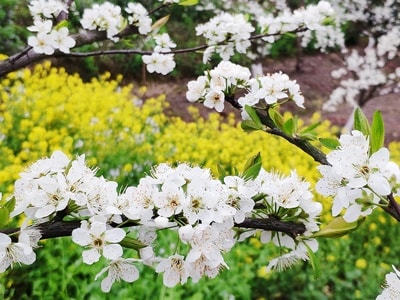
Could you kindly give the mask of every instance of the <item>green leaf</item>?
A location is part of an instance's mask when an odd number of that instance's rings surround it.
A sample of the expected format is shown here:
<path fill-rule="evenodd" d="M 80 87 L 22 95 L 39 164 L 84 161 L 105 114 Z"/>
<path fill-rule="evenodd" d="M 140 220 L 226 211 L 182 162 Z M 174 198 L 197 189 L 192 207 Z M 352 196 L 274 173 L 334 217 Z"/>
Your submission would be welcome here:
<path fill-rule="evenodd" d="M 253 131 L 262 130 L 263 128 L 261 124 L 261 126 L 255 123 L 254 121 L 250 120 L 245 120 L 241 122 L 241 128 L 246 131 L 249 132 Z"/>
<path fill-rule="evenodd" d="M 192 6 L 198 4 L 198 0 L 180 0 L 178 4 L 182 6 Z"/>
<path fill-rule="evenodd" d="M 285 133 L 291 136 L 293 136 L 296 131 L 297 124 L 295 123 L 295 119 L 293 118 L 289 118 L 283 125 L 283 129 Z"/>
<path fill-rule="evenodd" d="M 253 122 L 258 126 L 261 128 L 262 128 L 262 123 L 255 109 L 252 107 L 248 105 L 245 105 L 245 109 L 248 114 Z"/>
<path fill-rule="evenodd" d="M 222 165 L 218 163 L 217 165 L 218 175 L 219 173 L 219 178 L 222 179 L 226 176 L 226 172 Z"/>
<path fill-rule="evenodd" d="M 381 112 L 379 111 L 375 111 L 372 119 L 371 130 L 370 144 L 371 148 L 371 154 L 374 153 L 384 146 L 384 142 L 385 132 L 384 123 Z"/>
<path fill-rule="evenodd" d="M 9 219 L 10 213 L 7 207 L 0 207 L 0 228 L 4 228 L 6 224 L 7 224 Z"/>
<path fill-rule="evenodd" d="M 317 279 L 320 275 L 321 273 L 320 264 L 315 254 L 312 250 L 307 244 L 306 242 L 302 243 L 306 246 L 309 259 L 312 267 L 314 271 L 314 278 Z"/>
<path fill-rule="evenodd" d="M 125 237 L 120 243 L 121 246 L 132 249 L 137 250 L 138 250 L 147 246 L 147 245 L 143 243 L 136 239 L 129 236 L 125 236 Z"/>
<path fill-rule="evenodd" d="M 69 24 L 67 20 L 62 20 L 62 21 L 58 23 L 55 27 L 56 30 L 58 30 L 64 27 L 68 27 Z"/>
<path fill-rule="evenodd" d="M 303 129 L 299 132 L 297 133 L 298 137 L 302 138 L 303 139 L 313 141 L 317 140 L 317 136 L 315 132 L 314 131 L 321 123 L 322 122 L 319 122 L 312 124 L 307 127 Z"/>
<path fill-rule="evenodd" d="M 260 153 L 257 153 L 256 155 L 247 160 L 247 161 L 244 168 L 243 174 L 242 174 L 245 179 L 254 179 L 257 177 L 262 166 L 262 161 Z"/>
<path fill-rule="evenodd" d="M 14 210 L 16 202 L 15 197 L 12 198 L 4 204 L 4 207 L 6 207 L 10 213 L 11 212 Z"/>
<path fill-rule="evenodd" d="M 371 132 L 370 126 L 368 120 L 365 115 L 360 108 L 357 108 L 354 113 L 354 129 L 359 131 L 363 133 L 364 135 L 369 136 L 370 136 Z"/>
<path fill-rule="evenodd" d="M 312 124 L 305 128 L 300 131 L 300 133 L 304 134 L 313 132 L 313 130 L 317 128 L 321 123 L 319 120 L 317 123 Z"/>
<path fill-rule="evenodd" d="M 275 109 L 274 108 L 270 108 L 268 111 L 269 116 L 277 127 L 282 130 L 283 130 L 284 119 L 282 115 Z"/>
<path fill-rule="evenodd" d="M 319 142 L 325 147 L 331 150 L 336 150 L 340 145 L 339 141 L 337 139 L 329 138 L 319 138 Z"/>
<path fill-rule="evenodd" d="M 314 233 L 311 237 L 336 238 L 341 237 L 355 230 L 363 222 L 365 218 L 362 218 L 356 221 L 352 222 L 349 223 L 344 220 L 342 216 L 341 216 L 334 218 L 327 226 L 318 232 Z"/>

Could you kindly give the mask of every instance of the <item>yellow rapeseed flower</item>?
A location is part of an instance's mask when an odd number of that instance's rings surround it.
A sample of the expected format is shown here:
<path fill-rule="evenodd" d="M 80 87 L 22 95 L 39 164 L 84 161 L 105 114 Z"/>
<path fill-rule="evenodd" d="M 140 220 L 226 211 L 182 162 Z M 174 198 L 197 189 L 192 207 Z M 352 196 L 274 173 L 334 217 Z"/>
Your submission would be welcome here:
<path fill-rule="evenodd" d="M 364 258 L 358 258 L 355 263 L 356 268 L 363 270 L 364 269 L 367 267 L 367 260 Z"/>

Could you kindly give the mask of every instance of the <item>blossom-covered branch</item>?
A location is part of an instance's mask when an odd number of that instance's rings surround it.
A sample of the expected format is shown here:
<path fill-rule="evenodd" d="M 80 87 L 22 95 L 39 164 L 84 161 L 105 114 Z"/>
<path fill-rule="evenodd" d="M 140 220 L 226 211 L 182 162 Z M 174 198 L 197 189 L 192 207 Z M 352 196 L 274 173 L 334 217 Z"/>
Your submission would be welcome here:
<path fill-rule="evenodd" d="M 81 24 L 84 30 L 76 30 L 80 33 L 69 34 L 69 29 L 60 21 L 65 21 L 72 7 L 70 1 L 64 3 L 57 0 L 49 0 L 45 10 L 40 1 L 33 1 L 29 7 L 35 24 L 27 28 L 33 32 L 37 32 L 37 36 L 31 36 L 28 41 L 29 47 L 1 62 L 0 63 L 0 77 L 4 75 L 49 57 L 71 56 L 80 57 L 117 54 L 143 54 L 143 60 L 148 66 L 149 72 L 169 73 L 176 66 L 172 62 L 174 54 L 205 50 L 203 60 L 207 61 L 212 53 L 217 53 L 225 60 L 232 56 L 234 52 L 247 53 L 252 40 L 262 40 L 269 44 L 274 41 L 275 37 L 288 33 L 299 34 L 308 31 L 318 32 L 322 30 L 322 35 L 326 33 L 323 28 L 331 26 L 339 28 L 337 24 L 325 24 L 325 19 L 330 19 L 334 12 L 327 2 L 322 2 L 316 6 L 310 6 L 305 9 L 296 11 L 291 15 L 279 16 L 273 19 L 262 19 L 258 25 L 260 32 L 256 34 L 251 34 L 255 29 L 250 21 L 256 22 L 256 20 L 247 20 L 243 14 L 232 15 L 225 13 L 215 17 L 205 24 L 200 24 L 196 29 L 198 35 L 203 35 L 207 43 L 197 47 L 172 51 L 170 47 L 157 46 L 151 51 L 143 49 L 127 50 L 111 50 L 71 53 L 71 49 L 101 41 L 110 40 L 116 43 L 121 39 L 135 35 L 155 35 L 159 25 L 153 29 L 151 15 L 155 12 L 169 6 L 173 3 L 169 1 L 149 12 L 139 3 L 129 3 L 124 12 L 120 7 L 107 2 L 100 5 L 96 4 L 91 8 L 85 10 L 82 16 Z M 314 20 L 308 19 L 307 14 L 314 14 Z M 339 37 L 334 43 L 341 43 Z M 331 38 L 334 39 L 334 35 L 330 34 Z M 326 47 L 321 44 L 321 48 Z"/>
<path fill-rule="evenodd" d="M 318 245 L 312 236 L 319 228 L 317 219 L 322 209 L 322 204 L 313 201 L 309 183 L 302 181 L 294 171 L 288 176 L 266 172 L 260 165 L 258 156 L 251 160 L 242 174 L 225 176 L 222 181 L 213 178 L 209 170 L 182 163 L 175 167 L 163 163 L 153 169 L 151 175 L 141 179 L 138 186 L 127 187 L 122 193 L 117 194 L 117 183 L 95 176 L 96 170 L 87 167 L 83 155 L 72 161 L 59 150 L 50 157 L 39 160 L 24 171 L 16 182 L 13 197 L 6 202 L 11 218 L 23 213 L 27 217 L 23 228 L 3 230 L 0 234 L 0 248 L 6 253 L 0 262 L 6 268 L 14 262 L 33 263 L 35 259 L 35 250 L 40 239 L 52 238 L 62 236 L 71 236 L 74 242 L 86 248 L 82 254 L 84 263 L 93 264 L 102 256 L 110 260 L 110 266 L 117 260 L 134 260 L 154 267 L 158 273 L 166 261 L 178 259 L 188 273 L 177 281 L 169 282 L 169 276 L 164 275 L 164 283 L 169 286 L 185 282 L 188 276 L 196 281 L 203 275 L 205 270 L 211 268 L 213 272 L 204 274 L 210 277 L 216 276 L 220 268 L 226 265 L 222 253 L 230 250 L 236 242 L 258 234 L 262 242 L 286 248 L 285 256 L 291 256 L 290 265 L 300 259 L 306 260 L 308 248 L 317 251 Z M 186 247 L 166 258 L 155 256 L 153 249 L 158 233 L 167 230 L 176 232 L 180 241 L 189 246 L 189 252 L 185 251 Z M 132 248 L 138 251 L 139 258 L 123 258 L 123 247 Z M 289 265 L 284 258 L 271 261 L 270 268 L 283 268 Z M 23 253 L 9 250 L 17 247 L 24 249 Z"/>
<path fill-rule="evenodd" d="M 299 235 L 303 234 L 306 230 L 304 224 L 285 221 L 281 221 L 274 217 L 273 217 L 259 219 L 255 218 L 245 218 L 243 222 L 234 224 L 235 227 L 243 229 L 259 229 L 284 233 L 294 238 Z M 53 220 L 35 225 L 33 228 L 39 231 L 41 240 L 62 237 L 71 236 L 73 230 L 79 228 L 82 222 L 78 220 L 73 221 Z M 21 228 L 13 228 L 7 229 L 0 230 L 0 232 L 11 236 L 11 237 L 14 242 L 18 241 L 18 237 L 14 234 L 21 232 Z M 121 227 L 127 227 L 138 226 L 138 224 L 133 225 L 128 222 Z M 113 224 L 114 226 L 118 226 L 118 224 Z"/>

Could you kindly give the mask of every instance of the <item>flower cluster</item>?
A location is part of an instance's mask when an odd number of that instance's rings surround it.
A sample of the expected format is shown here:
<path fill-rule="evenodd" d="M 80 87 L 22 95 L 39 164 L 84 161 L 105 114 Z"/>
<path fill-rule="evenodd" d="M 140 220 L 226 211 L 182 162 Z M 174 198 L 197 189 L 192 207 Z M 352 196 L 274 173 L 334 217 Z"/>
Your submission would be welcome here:
<path fill-rule="evenodd" d="M 304 108 L 304 98 L 300 90 L 300 87 L 295 80 L 290 80 L 288 75 L 278 71 L 277 73 L 269 74 L 255 78 L 250 79 L 248 82 L 249 87 L 246 95 L 238 99 L 239 104 L 243 107 L 246 105 L 253 106 L 259 106 L 263 107 L 266 105 L 272 105 L 278 103 L 282 103 L 290 100 L 295 102 L 298 107 Z"/>
<path fill-rule="evenodd" d="M 85 9 L 82 17 L 80 21 L 83 28 L 88 30 L 92 30 L 107 31 L 107 38 L 114 41 L 118 41 L 118 37 L 114 37 L 123 27 L 124 18 L 122 16 L 120 7 L 112 4 L 110 2 L 106 2 L 102 4 L 95 4 L 89 9 Z"/>
<path fill-rule="evenodd" d="M 366 24 L 365 29 L 361 33 L 368 42 L 367 47 L 362 51 L 354 51 L 349 52 L 343 47 L 342 53 L 345 54 L 343 67 L 332 72 L 332 77 L 338 80 L 338 87 L 332 92 L 328 101 L 323 105 L 323 109 L 330 111 L 335 111 L 340 104 L 347 103 L 353 107 L 363 106 L 367 102 L 377 96 L 400 91 L 400 68 L 393 70 L 395 65 L 391 61 L 397 57 L 400 44 L 399 40 L 400 34 L 399 27 L 400 25 L 399 18 L 396 17 L 398 9 L 397 2 L 392 0 L 378 2 L 373 4 L 365 1 L 357 1 L 347 0 L 345 1 L 331 1 L 334 8 L 341 23 L 349 23 Z"/>
<path fill-rule="evenodd" d="M 358 107 L 357 99 L 362 92 L 371 88 L 371 87 L 386 84 L 389 80 L 387 75 L 383 72 L 382 68 L 384 64 L 382 57 L 378 56 L 375 48 L 367 48 L 363 56 L 354 49 L 345 59 L 345 68 L 340 68 L 332 72 L 332 76 L 336 79 L 340 79 L 340 86 L 335 89 L 331 94 L 329 100 L 323 104 L 323 109 L 329 111 L 334 111 L 339 104 L 343 103 L 347 103 L 353 107 Z M 354 75 L 349 77 L 349 74 Z"/>
<path fill-rule="evenodd" d="M 392 300 L 399 299 L 400 297 L 400 272 L 393 266 L 392 265 L 394 272 L 387 273 L 386 276 L 386 284 L 385 284 L 383 292 L 375 299 L 377 300 Z"/>
<path fill-rule="evenodd" d="M 107 203 L 117 196 L 116 188 L 117 184 L 114 182 L 108 182 L 103 178 L 95 176 L 95 171 L 87 167 L 83 155 L 71 162 L 69 158 L 62 152 L 56 150 L 51 157 L 42 159 L 33 164 L 26 170 L 19 175 L 22 177 L 15 182 L 15 190 L 14 195 L 16 202 L 16 206 L 12 215 L 17 215 L 23 212 L 32 220 L 48 218 L 60 211 L 65 210 L 71 201 L 80 208 L 76 209 L 76 213 L 82 216 L 99 214 L 104 211 Z"/>
<path fill-rule="evenodd" d="M 356 221 L 359 217 L 369 215 L 378 204 L 388 202 L 384 198 L 390 194 L 395 187 L 393 185 L 393 179 L 399 178 L 400 172 L 397 165 L 389 161 L 389 152 L 387 148 L 382 148 L 374 153 L 370 153 L 369 139 L 359 131 L 355 130 L 348 134 L 344 134 L 339 138 L 340 147 L 327 155 L 327 159 L 330 165 L 324 165 L 317 167 L 322 176 L 316 187 L 317 192 L 325 196 L 333 196 L 332 216 L 337 216 L 344 208 L 346 211 L 343 217 L 348 222 Z"/>
<path fill-rule="evenodd" d="M 302 46 L 307 46 L 313 38 L 315 42 L 314 47 L 324 50 L 335 45 L 344 46 L 344 37 L 337 20 L 336 19 L 335 12 L 330 4 L 325 1 L 321 1 L 316 5 L 310 5 L 305 8 L 298 9 L 292 12 L 289 10 L 285 10 L 276 16 L 272 14 L 267 14 L 260 16 L 258 22 L 262 33 L 268 35 L 262 39 L 270 43 L 274 42 L 276 35 L 301 29 L 307 28 L 308 31 L 300 30 L 299 35 L 302 39 Z M 330 20 L 331 24 L 327 25 L 327 20 Z"/>
<path fill-rule="evenodd" d="M 138 28 L 139 33 L 144 35 L 150 32 L 151 31 L 152 19 L 148 16 L 148 12 L 147 10 L 142 4 L 138 3 L 129 2 L 125 10 L 129 15 L 128 18 L 128 23 L 132 25 L 137 26 Z"/>
<path fill-rule="evenodd" d="M 309 236 L 320 229 L 317 220 L 322 210 L 321 203 L 313 201 L 313 196 L 309 189 L 310 184 L 300 179 L 296 172 L 292 171 L 290 176 L 284 177 L 277 174 L 267 172 L 262 169 L 255 180 L 251 182 L 251 189 L 258 191 L 257 199 L 259 199 L 256 203 L 262 204 L 263 208 L 258 211 L 258 216 L 265 218 L 275 218 L 282 221 L 295 219 L 305 225 L 306 230 L 301 238 L 297 240 L 285 233 L 275 232 L 260 230 L 251 230 L 243 233 L 239 239 L 239 241 L 257 232 L 261 233 L 260 238 L 263 243 L 271 242 L 280 247 L 283 253 L 281 256 L 271 260 L 267 268 L 272 269 L 282 270 L 289 267 L 299 260 L 308 260 L 308 247 L 315 253 L 318 249 L 318 245 L 317 241 Z"/>
<path fill-rule="evenodd" d="M 203 58 L 203 62 L 207 62 L 213 52 L 217 52 L 223 60 L 228 60 L 234 54 L 235 50 L 240 53 L 246 53 L 247 49 L 251 44 L 249 40 L 251 34 L 255 29 L 246 19 L 244 15 L 242 14 L 233 15 L 228 13 L 222 13 L 210 19 L 207 23 L 199 24 L 196 28 L 196 35 L 202 35 L 206 40 L 206 42 L 209 46 L 205 52 Z M 227 42 L 225 45 L 221 44 Z"/>
<path fill-rule="evenodd" d="M 176 44 L 172 41 L 167 33 L 157 35 L 153 37 L 156 44 L 154 51 L 151 55 L 143 55 L 142 58 L 143 61 L 146 65 L 147 70 L 151 73 L 156 72 L 165 75 L 169 73 L 174 69 L 176 65 L 174 59 L 174 54 L 163 54 L 160 52 L 167 52 L 171 51 L 171 48 L 175 48 Z"/>
<path fill-rule="evenodd" d="M 24 213 L 32 225 L 22 230 L 19 243 L 13 243 L 5 233 L 0 236 L 0 251 L 6 253 L 0 260 L 3 271 L 14 262 L 29 264 L 36 260 L 32 248 L 36 247 L 41 233 L 35 233 L 35 225 L 50 220 L 59 215 L 83 219 L 80 227 L 72 230 L 72 240 L 86 249 L 82 252 L 83 262 L 90 265 L 99 262 L 102 256 L 110 263 L 96 277 L 108 272 L 101 284 L 103 291 L 109 291 L 115 280 L 135 281 L 140 275 L 135 263 L 142 263 L 154 268 L 157 273 L 163 273 L 164 284 L 169 287 L 186 282 L 190 277 L 195 283 L 204 276 L 216 277 L 221 269 L 228 268 L 222 254 L 230 250 L 237 241 L 234 226 L 254 216 L 290 221 L 296 220 L 306 227 L 304 235 L 299 236 L 261 231 L 262 242 L 271 242 L 290 251 L 280 258 L 271 261 L 270 268 L 283 269 L 300 259 L 307 260 L 307 249 L 317 250 L 318 244 L 309 237 L 311 233 L 319 230 L 316 220 L 321 210 L 321 204 L 313 202 L 308 183 L 301 180 L 293 171 L 289 177 L 282 177 L 261 169 L 257 177 L 245 179 L 239 176 L 227 176 L 221 181 L 213 178 L 209 170 L 182 163 L 174 167 L 164 163 L 154 168 L 149 176 L 142 178 L 137 186 L 129 186 L 120 194 L 116 193 L 117 183 L 95 176 L 95 171 L 87 167 L 83 155 L 71 160 L 62 152 L 56 150 L 51 157 L 41 159 L 20 174 L 21 178 L 16 181 L 14 196 L 16 203 L 12 216 Z M 160 231 L 169 229 L 175 232 L 180 241 L 174 251 L 166 257 L 156 255 L 156 238 Z M 123 246 L 138 249 L 138 257 L 124 258 Z M 241 234 L 241 240 L 254 234 L 254 229 Z M 134 225 L 123 230 L 119 225 L 126 227 L 127 222 Z M 261 207 L 254 211 L 256 202 Z M 131 236 L 136 233 L 137 239 Z"/>
<path fill-rule="evenodd" d="M 297 106 L 304 108 L 304 98 L 298 85 L 295 80 L 290 80 L 288 76 L 280 72 L 263 76 L 252 78 L 249 69 L 232 63 L 228 61 L 222 61 L 219 65 L 196 80 L 188 82 L 188 90 L 186 94 L 188 101 L 193 102 L 203 102 L 204 106 L 211 108 L 215 108 L 216 111 L 220 112 L 224 109 L 225 97 L 233 97 L 236 89 L 247 90 L 246 94 L 238 99 L 238 103 L 243 107 L 246 105 L 253 106 L 265 107 L 265 105 L 272 105 L 278 103 L 282 103 L 290 100 L 295 102 Z M 242 115 L 244 119 L 248 117 L 243 109 Z"/>
<path fill-rule="evenodd" d="M 204 106 L 211 108 L 215 108 L 216 111 L 220 112 L 224 110 L 225 95 L 233 95 L 236 88 L 246 88 L 251 75 L 249 69 L 232 63 L 228 61 L 222 61 L 219 65 L 212 70 L 205 73 L 205 75 L 201 76 L 196 80 L 188 82 L 188 90 L 186 94 L 188 101 L 193 102 L 203 102 Z"/>
<path fill-rule="evenodd" d="M 76 42 L 73 38 L 69 36 L 69 31 L 67 27 L 54 27 L 53 21 L 63 12 L 67 12 L 68 10 L 66 6 L 62 1 L 54 0 L 35 0 L 30 2 L 29 9 L 34 21 L 34 25 L 27 28 L 33 32 L 37 32 L 36 36 L 30 36 L 28 39 L 28 45 L 30 45 L 36 53 L 42 53 L 48 55 L 54 54 L 55 49 L 65 53 L 69 53 L 71 48 L 75 46 Z"/>

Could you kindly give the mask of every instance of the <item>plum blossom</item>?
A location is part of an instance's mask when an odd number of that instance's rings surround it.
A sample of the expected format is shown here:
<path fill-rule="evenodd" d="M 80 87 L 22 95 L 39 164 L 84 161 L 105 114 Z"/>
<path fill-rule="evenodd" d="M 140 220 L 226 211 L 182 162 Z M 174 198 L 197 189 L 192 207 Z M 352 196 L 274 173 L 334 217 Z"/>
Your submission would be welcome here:
<path fill-rule="evenodd" d="M 224 106 L 225 94 L 220 90 L 210 90 L 205 96 L 204 106 L 212 109 L 213 108 L 218 112 L 222 112 L 224 108 Z"/>
<path fill-rule="evenodd" d="M 0 233 L 0 272 L 3 272 L 15 263 L 21 263 L 29 265 L 33 263 L 36 259 L 36 255 L 33 251 L 31 246 L 22 242 L 12 242 L 11 238 L 7 235 L 3 233 Z"/>
<path fill-rule="evenodd" d="M 256 78 L 249 79 L 249 88 L 248 93 L 244 96 L 239 98 L 238 101 L 243 108 L 246 105 L 253 106 L 260 103 L 264 103 L 270 105 L 290 100 L 294 101 L 297 106 L 303 108 L 304 98 L 297 83 L 289 79 L 288 75 L 280 72 L 276 73 L 270 74 Z"/>
<path fill-rule="evenodd" d="M 67 12 L 68 10 L 67 5 L 63 1 L 55 0 L 32 0 L 34 1 L 30 1 L 28 6 L 29 8 L 30 13 L 34 19 L 35 20 L 44 19 L 42 18 L 49 19 L 56 18 L 62 11 Z"/>
<path fill-rule="evenodd" d="M 101 288 L 103 292 L 109 292 L 114 282 L 122 280 L 128 282 L 132 282 L 136 281 L 139 277 L 139 272 L 136 266 L 133 265 L 133 262 L 138 261 L 137 259 L 126 259 L 120 258 L 111 261 L 108 266 L 104 268 L 95 276 L 95 281 L 106 272 L 108 272 L 107 276 L 102 280 L 101 284 Z"/>
<path fill-rule="evenodd" d="M 190 272 L 190 268 L 187 262 L 185 261 L 183 256 L 175 254 L 166 259 L 162 259 L 160 263 L 156 267 L 155 271 L 158 273 L 163 273 L 163 281 L 164 285 L 168 287 L 172 287 L 180 283 L 182 284 L 187 282 L 188 277 Z"/>
<path fill-rule="evenodd" d="M 124 230 L 120 228 L 107 229 L 106 223 L 96 221 L 89 223 L 86 221 L 81 221 L 81 227 L 73 230 L 72 237 L 73 242 L 85 247 L 89 247 L 91 249 L 83 251 L 82 255 L 83 257 L 83 262 L 90 265 L 98 261 L 102 255 L 106 258 L 113 260 L 120 258 L 123 253 L 122 247 L 118 243 L 122 241 L 126 234 Z"/>
<path fill-rule="evenodd" d="M 222 61 L 215 68 L 201 76 L 197 80 L 191 81 L 187 84 L 188 89 L 186 96 L 189 102 L 203 102 L 204 106 L 214 109 L 219 112 L 223 111 L 224 107 L 225 98 L 229 95 L 233 93 L 235 89 L 243 89 L 247 87 L 251 74 L 248 68 L 246 68 L 228 61 Z"/>
<path fill-rule="evenodd" d="M 142 58 L 143 61 L 146 65 L 147 71 L 150 73 L 155 73 L 153 72 L 159 73 L 165 75 L 171 72 L 175 67 L 176 63 L 175 63 L 173 54 L 163 54 L 156 52 L 155 52 L 150 55 L 143 55 Z"/>
<path fill-rule="evenodd" d="M 333 201 L 332 214 L 336 217 L 343 209 L 347 209 L 344 218 L 348 223 L 357 220 L 359 216 L 369 215 L 375 206 L 371 205 L 380 201 L 379 196 L 384 197 L 391 193 L 392 189 L 390 181 L 391 174 L 387 172 L 389 163 L 389 152 L 387 148 L 382 148 L 371 155 L 369 148 L 369 139 L 357 130 L 353 130 L 350 134 L 344 134 L 339 138 L 340 147 L 336 150 L 330 152 L 326 157 L 331 166 L 323 166 L 317 167 L 323 177 L 318 182 L 315 189 L 322 195 L 334 197 Z"/>
<path fill-rule="evenodd" d="M 102 4 L 95 4 L 89 9 L 85 9 L 82 17 L 80 21 L 83 28 L 88 30 L 92 30 L 107 31 L 107 38 L 115 42 L 119 40 L 115 35 L 122 30 L 124 20 L 121 13 L 121 8 L 109 2 L 106 2 Z"/>
<path fill-rule="evenodd" d="M 392 265 L 394 272 L 387 273 L 385 277 L 386 281 L 386 282 L 384 286 L 384 290 L 382 292 L 376 299 L 377 300 L 392 300 L 399 299 L 400 297 L 400 272 L 393 266 Z"/>
<path fill-rule="evenodd" d="M 138 28 L 139 33 L 144 35 L 149 33 L 151 30 L 152 19 L 148 16 L 148 12 L 146 9 L 142 4 L 138 3 L 129 2 L 124 10 L 129 14 L 128 18 L 128 22 L 129 24 L 137 26 Z"/>
<path fill-rule="evenodd" d="M 73 38 L 69 36 L 69 32 L 67 27 L 63 27 L 58 30 L 53 30 L 50 35 L 53 35 L 53 47 L 65 53 L 70 53 L 70 48 L 74 47 L 76 43 L 74 39 Z"/>
<path fill-rule="evenodd" d="M 31 46 L 36 53 L 41 54 L 51 55 L 53 54 L 55 50 L 53 46 L 54 44 L 54 36 L 50 34 L 46 33 L 39 33 L 35 36 L 30 36 L 28 39 L 28 45 Z"/>
<path fill-rule="evenodd" d="M 228 60 L 234 53 L 234 49 L 240 53 L 245 53 L 251 44 L 249 40 L 251 34 L 255 29 L 246 19 L 243 14 L 238 14 L 234 15 L 224 12 L 223 12 L 208 21 L 207 23 L 199 24 L 196 28 L 196 34 L 204 36 L 206 42 L 210 47 L 205 51 L 203 60 L 207 61 L 213 51 L 219 53 L 224 60 Z M 219 46 L 217 45 L 224 41 L 228 44 Z"/>

